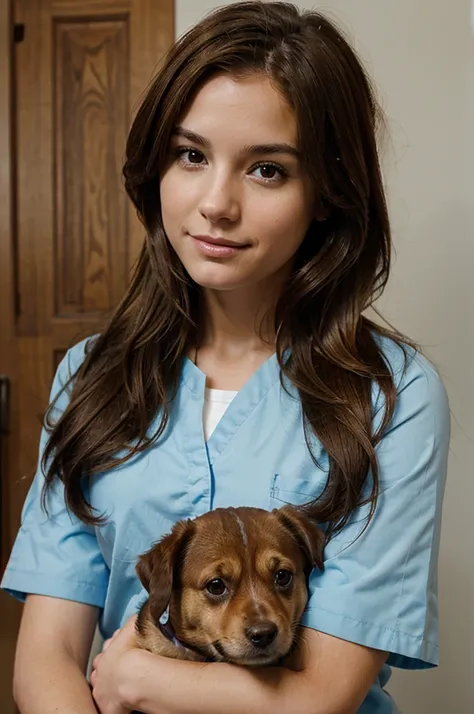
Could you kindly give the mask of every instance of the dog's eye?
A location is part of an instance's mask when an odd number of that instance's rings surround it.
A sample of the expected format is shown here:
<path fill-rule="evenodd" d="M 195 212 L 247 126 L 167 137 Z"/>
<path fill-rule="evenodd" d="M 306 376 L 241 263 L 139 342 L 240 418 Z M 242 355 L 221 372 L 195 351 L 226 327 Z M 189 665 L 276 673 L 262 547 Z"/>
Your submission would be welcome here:
<path fill-rule="evenodd" d="M 212 595 L 218 596 L 224 594 L 227 588 L 223 580 L 219 578 L 215 578 L 207 583 L 206 586 L 207 591 Z"/>
<path fill-rule="evenodd" d="M 275 577 L 275 583 L 280 587 L 286 587 L 292 582 L 293 574 L 288 570 L 283 569 L 276 572 Z"/>

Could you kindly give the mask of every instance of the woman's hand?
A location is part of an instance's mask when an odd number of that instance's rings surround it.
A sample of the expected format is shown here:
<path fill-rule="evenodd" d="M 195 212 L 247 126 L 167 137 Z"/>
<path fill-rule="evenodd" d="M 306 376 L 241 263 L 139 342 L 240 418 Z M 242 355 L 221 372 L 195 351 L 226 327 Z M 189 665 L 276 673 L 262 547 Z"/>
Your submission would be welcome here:
<path fill-rule="evenodd" d="M 136 648 L 135 626 L 136 616 L 132 616 L 121 629 L 117 630 L 111 639 L 105 641 L 102 652 L 96 656 L 93 662 L 93 670 L 91 676 L 92 694 L 95 702 L 101 714 L 128 714 L 133 710 L 133 706 L 127 701 L 126 693 L 127 689 L 125 685 L 130 671 L 129 663 L 130 655 Z"/>

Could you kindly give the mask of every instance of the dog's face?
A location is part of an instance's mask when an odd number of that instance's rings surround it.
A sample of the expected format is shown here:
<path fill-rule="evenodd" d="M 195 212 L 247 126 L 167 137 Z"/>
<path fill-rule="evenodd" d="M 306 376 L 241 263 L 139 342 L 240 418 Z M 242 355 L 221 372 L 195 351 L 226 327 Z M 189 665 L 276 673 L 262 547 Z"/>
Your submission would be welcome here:
<path fill-rule="evenodd" d="M 136 571 L 149 594 L 149 614 L 155 625 L 168 606 L 171 623 L 179 640 L 210 659 L 249 665 L 262 665 L 276 662 L 288 653 L 294 641 L 295 632 L 307 601 L 307 576 L 313 565 L 322 568 L 323 535 L 321 530 L 295 509 L 288 506 L 270 512 L 253 508 L 217 509 L 195 519 L 178 523 L 171 533 L 140 558 Z"/>

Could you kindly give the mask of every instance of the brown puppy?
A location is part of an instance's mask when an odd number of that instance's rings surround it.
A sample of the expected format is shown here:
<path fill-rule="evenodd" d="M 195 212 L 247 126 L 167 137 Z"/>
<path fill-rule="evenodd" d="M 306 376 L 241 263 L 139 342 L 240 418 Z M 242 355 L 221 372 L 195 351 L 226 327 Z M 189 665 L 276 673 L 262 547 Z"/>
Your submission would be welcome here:
<path fill-rule="evenodd" d="M 136 572 L 149 595 L 137 618 L 137 633 L 140 646 L 157 654 L 181 659 L 223 661 L 244 665 L 267 665 L 276 663 L 289 653 L 294 642 L 299 621 L 307 601 L 307 577 L 314 566 L 322 569 L 324 538 L 322 531 L 299 510 L 286 506 L 271 512 L 249 507 L 217 509 L 192 520 L 177 522 L 173 530 L 139 559 Z M 161 624 L 160 619 L 168 607 L 169 617 L 166 625 Z"/>

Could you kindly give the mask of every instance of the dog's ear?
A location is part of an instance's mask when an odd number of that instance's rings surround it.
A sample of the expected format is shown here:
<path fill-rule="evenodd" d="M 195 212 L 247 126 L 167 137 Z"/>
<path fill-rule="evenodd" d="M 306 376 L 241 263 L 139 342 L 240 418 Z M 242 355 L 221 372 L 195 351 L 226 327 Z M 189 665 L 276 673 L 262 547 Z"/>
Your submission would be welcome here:
<path fill-rule="evenodd" d="M 136 568 L 137 574 L 142 584 L 149 594 L 149 602 L 150 612 L 156 623 L 169 605 L 171 597 L 174 577 L 185 547 L 194 531 L 194 524 L 189 520 L 177 522 L 169 534 L 165 536 L 147 552 L 140 556 Z"/>
<path fill-rule="evenodd" d="M 304 510 L 288 505 L 278 509 L 274 509 L 274 513 L 282 524 L 291 534 L 298 544 L 311 568 L 315 566 L 320 570 L 324 569 L 323 555 L 325 542 L 325 536 L 321 528 L 305 514 Z"/>

